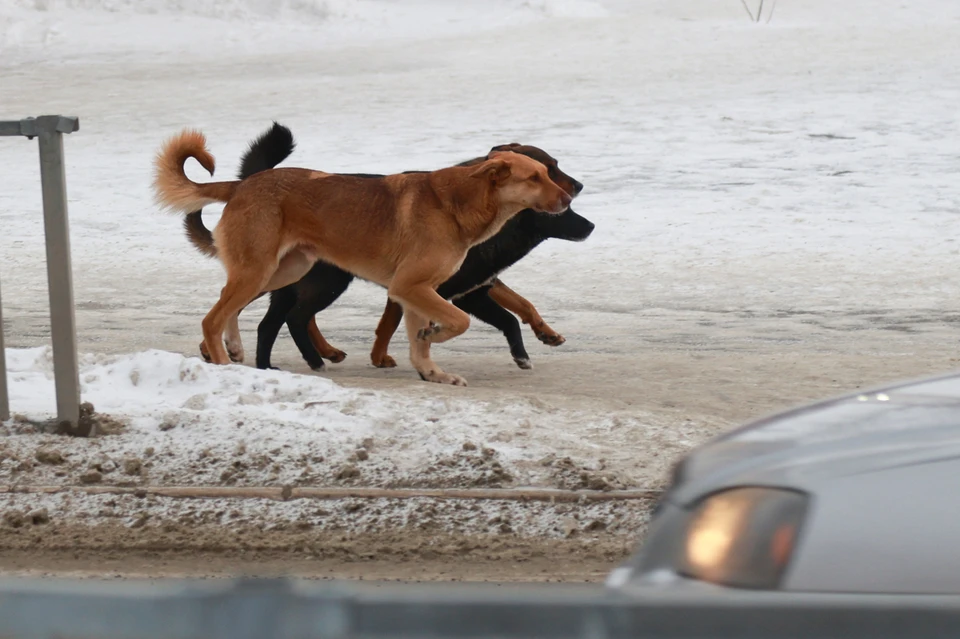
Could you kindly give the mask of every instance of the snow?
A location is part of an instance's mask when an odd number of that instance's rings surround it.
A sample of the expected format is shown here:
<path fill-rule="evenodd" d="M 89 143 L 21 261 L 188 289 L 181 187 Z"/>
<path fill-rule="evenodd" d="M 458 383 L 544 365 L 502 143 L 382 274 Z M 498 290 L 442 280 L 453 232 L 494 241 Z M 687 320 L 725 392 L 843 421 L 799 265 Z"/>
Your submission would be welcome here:
<path fill-rule="evenodd" d="M 495 400 L 433 387 L 389 390 L 350 389 L 319 376 L 231 367 L 214 369 L 195 360 L 200 320 L 222 285 L 222 270 L 190 249 L 175 218 L 158 213 L 150 198 L 151 160 L 162 139 L 187 126 L 203 128 L 219 161 L 218 176 L 231 175 L 246 144 L 275 119 L 291 127 L 300 144 L 290 163 L 330 171 L 392 171 L 443 166 L 483 153 L 493 144 L 520 141 L 542 146 L 587 187 L 574 207 L 598 226 L 585 243 L 548 242 L 503 277 L 569 338 L 563 349 L 629 357 L 633 345 L 700 335 L 704 321 L 724 327 L 730 318 L 814 316 L 819 325 L 861 331 L 879 322 L 895 326 L 956 313 L 960 195 L 957 168 L 960 91 L 960 4 L 935 0 L 780 0 L 771 24 L 750 24 L 738 0 L 462 0 L 195 0 L 12 0 L 0 5 L 0 117 L 59 112 L 81 116 L 81 130 L 65 140 L 85 400 L 128 423 L 123 433 L 77 443 L 34 432 L 20 421 L 9 426 L 8 455 L 0 470 L 11 479 L 39 447 L 63 448 L 70 469 L 37 466 L 30 482 L 69 481 L 103 456 L 117 464 L 131 455 L 152 464 L 147 475 L 129 481 L 219 483 L 359 482 L 374 485 L 568 485 L 581 471 L 624 486 L 656 485 L 673 457 L 727 423 L 699 416 L 688 426 L 636 407 L 629 411 L 598 405 L 578 409 L 507 393 Z M 52 398 L 48 353 L 32 348 L 46 340 L 46 292 L 35 142 L 0 140 L 0 263 L 14 411 L 35 419 L 51 414 Z M 362 360 L 384 300 L 382 289 L 357 283 L 320 320 L 331 341 Z M 452 372 L 473 353 L 505 353 L 501 337 L 476 323 L 468 334 L 435 351 L 438 362 Z M 748 338 L 758 341 L 813 339 L 781 325 Z M 248 353 L 262 302 L 241 316 Z M 670 335 L 635 328 L 651 318 L 671 327 Z M 553 354 L 531 348 L 539 370 L 549 368 Z M 366 439 L 373 439 L 369 461 L 352 461 Z M 282 335 L 276 351 L 293 361 L 293 345 Z M 361 470 L 359 478 L 336 478 L 351 463 Z M 541 465 L 551 454 L 569 466 Z M 514 479 L 498 479 L 494 461 Z M 404 360 L 395 376 L 413 375 Z"/>
<path fill-rule="evenodd" d="M 608 15 L 601 3 L 590 0 L 537 0 L 526 2 L 495 0 L 488 2 L 454 3 L 431 0 L 208 0 L 187 3 L 176 0 L 14 0 L 0 11 L 0 51 L 21 60 L 68 56 L 107 56 L 122 51 L 126 55 L 155 55 L 159 52 L 194 55 L 210 53 L 209 33 L 217 33 L 216 46 L 219 50 L 262 53 L 351 45 L 372 39 L 382 42 L 441 37 L 531 23 L 544 18 L 588 18 Z"/>
<path fill-rule="evenodd" d="M 83 473 L 96 468 L 106 484 L 198 485 L 368 485 L 384 487 L 462 487 L 635 488 L 658 482 L 670 455 L 688 446 L 690 433 L 679 430 L 663 434 L 638 416 L 592 415 L 560 411 L 548 405 L 507 399 L 493 402 L 344 388 L 322 378 L 279 371 L 263 371 L 235 365 L 219 367 L 177 354 L 154 350 L 131 355 L 82 357 L 80 394 L 101 413 L 122 420 L 123 431 L 86 441 L 46 434 L 34 424 L 55 416 L 52 357 L 49 347 L 7 350 L 11 403 L 18 413 L 0 441 L 0 479 L 46 485 L 78 481 Z M 624 437 L 658 441 L 664 457 L 650 468 L 634 467 Z M 39 451 L 57 451 L 63 463 L 43 462 Z M 557 422 L 570 420 L 559 433 Z M 132 470 L 125 469 L 128 460 L 136 460 Z"/>

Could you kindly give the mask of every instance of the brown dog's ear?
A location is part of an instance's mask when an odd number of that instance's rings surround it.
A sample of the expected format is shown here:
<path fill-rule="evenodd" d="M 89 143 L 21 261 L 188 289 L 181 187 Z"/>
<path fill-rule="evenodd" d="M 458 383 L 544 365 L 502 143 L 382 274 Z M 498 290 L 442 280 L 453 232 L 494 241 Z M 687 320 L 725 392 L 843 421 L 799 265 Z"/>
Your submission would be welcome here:
<path fill-rule="evenodd" d="M 504 159 L 492 159 L 484 162 L 473 172 L 469 176 L 475 178 L 485 178 L 490 180 L 495 183 L 504 181 L 511 175 L 511 169 L 509 163 Z"/>
<path fill-rule="evenodd" d="M 489 158 L 497 152 L 511 151 L 523 145 L 518 143 L 514 142 L 508 144 L 495 146 L 491 148 L 490 152 L 487 154 Z"/>

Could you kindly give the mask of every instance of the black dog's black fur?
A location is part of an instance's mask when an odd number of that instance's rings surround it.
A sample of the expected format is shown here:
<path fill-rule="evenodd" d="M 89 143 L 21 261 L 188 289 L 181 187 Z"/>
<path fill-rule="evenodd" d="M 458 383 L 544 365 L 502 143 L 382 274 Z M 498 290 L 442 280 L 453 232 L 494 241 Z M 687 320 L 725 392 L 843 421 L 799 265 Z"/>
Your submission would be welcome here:
<path fill-rule="evenodd" d="M 515 216 L 492 238 L 470 249 L 460 269 L 436 290 L 441 296 L 452 301 L 459 308 L 498 329 L 505 335 L 513 358 L 521 368 L 530 368 L 529 357 L 524 346 L 520 324 L 516 317 L 488 296 L 490 285 L 497 275 L 521 259 L 547 238 L 583 241 L 592 233 L 595 225 L 570 209 L 559 215 L 539 213 L 528 209 Z M 258 327 L 257 368 L 271 368 L 271 353 L 281 327 L 285 322 L 304 359 L 313 370 L 324 368 L 323 359 L 309 338 L 308 327 L 311 318 L 334 302 L 348 287 L 355 276 L 326 262 L 319 262 L 298 282 L 272 292 L 268 310 Z M 254 141 L 242 159 L 238 179 L 244 179 L 257 172 L 274 167 L 291 154 L 296 146 L 292 134 L 285 126 L 274 123 L 273 127 Z M 212 234 L 203 224 L 200 210 L 187 215 L 184 225 L 192 241 L 203 253 L 214 254 L 201 248 L 213 244 Z M 362 177 L 379 177 L 374 174 L 352 174 Z"/>

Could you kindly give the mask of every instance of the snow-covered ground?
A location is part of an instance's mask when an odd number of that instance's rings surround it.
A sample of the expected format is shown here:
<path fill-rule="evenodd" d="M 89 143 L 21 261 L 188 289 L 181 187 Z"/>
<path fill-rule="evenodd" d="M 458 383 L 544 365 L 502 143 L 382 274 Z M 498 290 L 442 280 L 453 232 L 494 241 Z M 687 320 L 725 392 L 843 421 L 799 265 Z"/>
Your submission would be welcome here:
<path fill-rule="evenodd" d="M 960 180 L 960 64 L 960 4 L 935 0 L 780 0 L 771 24 L 750 24 L 738 0 L 195 0 L 10 0 L 0 4 L 0 119 L 59 112 L 79 115 L 82 129 L 65 140 L 85 399 L 128 422 L 124 432 L 88 443 L 64 442 L 11 425 L 0 472 L 9 477 L 39 449 L 60 446 L 66 466 L 31 463 L 29 482 L 72 481 L 102 455 L 121 471 L 125 459 L 138 458 L 156 483 L 332 483 L 346 464 L 361 470 L 346 480 L 377 485 L 477 485 L 498 466 L 512 478 L 503 485 L 568 485 L 554 461 L 570 457 L 570 476 L 608 474 L 613 485 L 653 485 L 678 452 L 729 425 L 730 411 L 665 403 L 656 410 L 644 404 L 662 386 L 689 391 L 688 369 L 654 356 L 670 347 L 682 355 L 740 348 L 758 358 L 710 373 L 714 384 L 693 388 L 689 396 L 732 405 L 745 395 L 732 390 L 756 362 L 794 348 L 772 400 L 753 403 L 766 410 L 794 396 L 779 392 L 821 373 L 795 363 L 809 352 L 828 358 L 936 352 L 960 299 Z M 468 334 L 436 350 L 437 360 L 452 373 L 473 365 L 470 390 L 442 389 L 417 382 L 406 361 L 402 334 L 393 345 L 401 369 L 379 372 L 364 363 L 384 299 L 383 290 L 358 282 L 319 321 L 328 338 L 352 356 L 322 376 L 207 367 L 194 358 L 201 318 L 219 291 L 223 272 L 188 246 L 177 219 L 157 211 L 149 192 L 153 156 L 162 139 L 188 125 L 205 130 L 223 176 L 232 173 L 247 142 L 276 119 L 292 128 L 300 144 L 290 163 L 330 171 L 394 171 L 447 165 L 483 153 L 492 145 L 519 140 L 544 147 L 587 186 L 574 208 L 597 223 L 596 233 L 583 245 L 549 241 L 505 276 L 569 341 L 552 352 L 527 339 L 537 370 L 513 370 L 501 337 L 477 322 Z M 53 410 L 48 355 L 37 348 L 46 338 L 46 292 L 35 142 L 0 139 L 0 270 L 15 412 L 37 419 Z M 241 316 L 248 351 L 252 352 L 262 301 Z M 275 361 L 304 372 L 291 343 L 282 335 Z M 644 380 L 630 371 L 640 359 L 652 362 Z M 825 366 L 829 386 L 852 383 Z M 565 400 L 598 387 L 589 404 Z M 369 460 L 351 461 L 369 438 Z M 757 385 L 778 376 L 752 372 Z"/>
<path fill-rule="evenodd" d="M 50 348 L 8 350 L 12 402 L 18 415 L 0 434 L 0 478 L 38 485 L 85 483 L 128 485 L 355 485 L 383 487 L 539 487 L 569 489 L 637 488 L 658 483 L 672 457 L 689 446 L 697 434 L 692 425 L 667 430 L 651 415 L 601 415 L 561 411 L 544 402 L 508 397 L 493 402 L 346 388 L 322 378 L 236 366 L 219 367 L 161 350 L 122 356 L 85 356 L 81 372 L 82 394 L 99 412 L 119 419 L 105 435 L 89 441 L 39 433 L 30 419 L 48 414 L 54 391 Z M 634 463 L 638 439 L 657 449 L 649 465 Z"/>

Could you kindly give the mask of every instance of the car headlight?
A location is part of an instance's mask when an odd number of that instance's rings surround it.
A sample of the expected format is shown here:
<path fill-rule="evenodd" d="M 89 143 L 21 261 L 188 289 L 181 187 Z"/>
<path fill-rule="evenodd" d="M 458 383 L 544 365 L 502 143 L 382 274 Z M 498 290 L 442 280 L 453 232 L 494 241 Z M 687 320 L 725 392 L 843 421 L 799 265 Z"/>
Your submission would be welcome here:
<path fill-rule="evenodd" d="M 730 489 L 709 495 L 697 504 L 687 526 L 685 538 L 679 549 L 678 572 L 692 578 L 733 587 L 769 589 L 777 588 L 792 557 L 807 508 L 808 499 L 805 494 L 788 490 L 756 487 Z"/>

